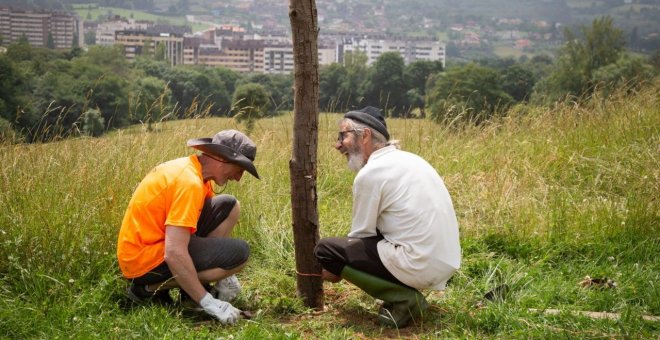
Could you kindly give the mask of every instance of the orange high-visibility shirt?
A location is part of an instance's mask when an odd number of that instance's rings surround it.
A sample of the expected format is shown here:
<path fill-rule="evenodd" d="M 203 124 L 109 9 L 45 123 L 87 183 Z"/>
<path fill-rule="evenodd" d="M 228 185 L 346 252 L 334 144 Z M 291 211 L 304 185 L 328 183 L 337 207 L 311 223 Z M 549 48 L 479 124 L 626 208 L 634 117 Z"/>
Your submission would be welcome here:
<path fill-rule="evenodd" d="M 164 261 L 165 226 L 169 225 L 190 228 L 190 232 L 194 234 L 204 203 L 205 199 L 212 197 L 213 193 L 210 181 L 205 183 L 202 176 L 201 165 L 196 154 L 191 156 L 168 161 L 157 166 L 150 171 L 137 187 L 130 201 L 124 217 L 118 238 L 117 253 L 120 268 L 125 278 L 135 278 L 143 275 Z"/>

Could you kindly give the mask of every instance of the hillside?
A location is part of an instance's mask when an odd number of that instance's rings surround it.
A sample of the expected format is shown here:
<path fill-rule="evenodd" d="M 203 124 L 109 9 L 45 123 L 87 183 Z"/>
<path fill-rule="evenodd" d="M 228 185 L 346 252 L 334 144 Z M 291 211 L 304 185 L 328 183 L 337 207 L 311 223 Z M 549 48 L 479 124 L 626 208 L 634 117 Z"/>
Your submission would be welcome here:
<path fill-rule="evenodd" d="M 321 35 L 354 33 L 361 34 L 435 38 L 449 43 L 448 55 L 465 59 L 479 59 L 485 57 L 514 57 L 540 55 L 552 55 L 562 40 L 563 28 L 590 24 L 594 19 L 604 16 L 612 17 L 617 28 L 622 29 L 630 49 L 652 55 L 660 46 L 660 0 L 510 0 L 494 1 L 472 0 L 460 1 L 436 0 L 316 0 Z M 286 33 L 290 31 L 288 13 L 288 2 L 276 0 L 230 0 L 221 2 L 206 0 L 33 0 L 25 1 L 5 0 L 2 4 L 31 8 L 70 8 L 75 4 L 79 14 L 87 20 L 96 20 L 98 15 L 117 14 L 140 17 L 157 15 L 170 22 L 194 24 L 196 30 L 204 29 L 211 23 L 240 26 L 251 31 Z M 102 10 L 82 11 L 80 5 L 93 4 Z M 457 46 L 461 52 L 455 53 Z"/>
<path fill-rule="evenodd" d="M 505 118 L 480 126 L 437 125 L 427 120 L 388 119 L 391 135 L 402 141 L 403 148 L 425 157 L 441 174 L 451 194 L 460 224 L 463 264 L 444 293 L 426 292 L 433 306 L 420 324 L 401 330 L 380 328 L 374 321 L 377 304 L 350 284 L 325 285 L 325 311 L 307 311 L 297 297 L 291 221 L 288 161 L 291 156 L 292 115 L 260 120 L 250 135 L 258 145 L 257 165 L 262 181 L 247 176 L 224 189 L 241 200 L 242 216 L 234 236 L 247 240 L 251 247 L 251 260 L 240 276 L 244 289 L 235 306 L 253 311 L 254 319 L 226 328 L 182 307 L 133 306 L 128 303 L 114 254 L 119 225 L 133 189 L 147 171 L 160 162 L 192 153 L 184 141 L 229 128 L 243 128 L 227 117 L 163 122 L 150 134 L 138 125 L 100 138 L 79 138 L 44 144 L 0 145 L 0 334 L 9 338 L 213 338 L 472 338 L 657 337 L 658 321 L 646 321 L 643 317 L 660 316 L 660 301 L 655 284 L 659 280 L 660 226 L 658 148 L 660 144 L 660 92 L 657 82 L 639 93 L 616 95 L 584 105 L 565 103 L 552 108 L 520 107 Z M 347 170 L 345 161 L 332 147 L 340 115 L 320 115 L 317 183 L 321 236 L 344 235 L 349 229 L 351 184 L 354 174 Z M 579 285 L 587 277 L 613 279 L 617 287 L 590 288 Z M 598 319 L 578 314 L 585 311 L 617 313 L 618 320 Z M 486 300 L 483 295 L 497 287 L 507 287 L 501 300 Z M 547 315 L 532 310 L 561 309 L 560 315 Z"/>
<path fill-rule="evenodd" d="M 386 25 L 380 28 L 391 32 L 413 33 L 424 27 L 424 18 L 441 25 L 435 28 L 443 32 L 451 24 L 465 20 L 491 20 L 495 18 L 517 18 L 530 21 L 539 20 L 561 23 L 565 25 L 584 24 L 599 16 L 610 15 L 620 27 L 628 31 L 637 26 L 640 34 L 660 33 L 660 0 L 634 0 L 629 3 L 623 0 L 507 0 L 495 1 L 473 0 L 458 1 L 442 0 L 316 0 L 319 16 L 329 21 L 339 19 L 355 23 L 368 22 L 382 14 L 386 20 Z M 215 1 L 207 0 L 22 0 L 2 0 L 3 5 L 33 8 L 63 8 L 76 4 L 95 4 L 106 7 L 118 7 L 168 15 L 179 14 L 205 15 L 212 12 L 224 21 L 241 20 L 257 20 L 266 17 L 275 19 L 281 24 L 288 24 L 288 2 L 275 0 L 227 0 L 219 4 Z"/>

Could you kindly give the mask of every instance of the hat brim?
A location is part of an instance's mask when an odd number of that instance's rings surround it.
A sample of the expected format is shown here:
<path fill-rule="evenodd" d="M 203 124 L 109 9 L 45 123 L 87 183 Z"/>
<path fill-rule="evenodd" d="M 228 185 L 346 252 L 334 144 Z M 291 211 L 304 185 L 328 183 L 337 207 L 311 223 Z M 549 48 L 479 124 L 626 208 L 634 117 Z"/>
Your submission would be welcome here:
<path fill-rule="evenodd" d="M 384 136 L 386 140 L 390 140 L 390 136 L 385 125 L 375 118 L 369 114 L 359 111 L 348 111 L 344 116 L 345 118 L 349 118 L 357 121 L 364 124 L 373 129 L 374 129 Z"/>
<path fill-rule="evenodd" d="M 226 146 L 219 144 L 212 143 L 212 138 L 200 138 L 196 139 L 192 139 L 187 141 L 187 146 L 191 147 L 209 155 L 223 158 L 227 161 L 238 165 L 246 171 L 258 179 L 260 179 L 256 168 L 251 160 L 239 152 L 237 152 Z"/>

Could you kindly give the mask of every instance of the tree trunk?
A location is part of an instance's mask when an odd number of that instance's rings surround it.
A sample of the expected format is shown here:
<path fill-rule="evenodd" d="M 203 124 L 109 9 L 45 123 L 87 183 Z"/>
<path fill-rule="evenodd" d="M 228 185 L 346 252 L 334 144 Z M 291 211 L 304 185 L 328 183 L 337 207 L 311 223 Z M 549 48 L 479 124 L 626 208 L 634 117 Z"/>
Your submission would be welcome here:
<path fill-rule="evenodd" d="M 294 131 L 292 157 L 289 163 L 291 179 L 292 213 L 297 277 L 297 291 L 308 307 L 320 309 L 323 307 L 323 287 L 320 275 L 321 267 L 314 255 L 313 250 L 319 239 L 319 225 L 316 188 L 317 172 L 318 110 L 319 93 L 317 37 L 318 36 L 316 0 L 290 0 L 289 11 L 292 33 L 294 60 Z"/>

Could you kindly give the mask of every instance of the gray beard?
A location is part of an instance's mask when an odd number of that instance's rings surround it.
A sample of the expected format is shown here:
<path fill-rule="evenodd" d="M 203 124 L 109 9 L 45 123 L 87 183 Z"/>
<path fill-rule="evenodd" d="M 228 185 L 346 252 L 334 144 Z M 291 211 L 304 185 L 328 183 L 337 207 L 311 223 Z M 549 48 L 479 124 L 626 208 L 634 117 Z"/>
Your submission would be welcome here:
<path fill-rule="evenodd" d="M 364 159 L 361 152 L 357 151 L 351 151 L 350 153 L 349 151 L 348 165 L 349 169 L 357 173 L 358 172 L 364 167 L 365 163 Z"/>

